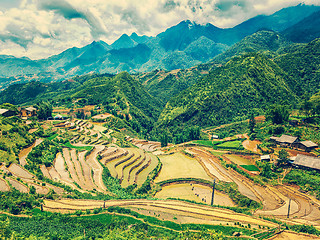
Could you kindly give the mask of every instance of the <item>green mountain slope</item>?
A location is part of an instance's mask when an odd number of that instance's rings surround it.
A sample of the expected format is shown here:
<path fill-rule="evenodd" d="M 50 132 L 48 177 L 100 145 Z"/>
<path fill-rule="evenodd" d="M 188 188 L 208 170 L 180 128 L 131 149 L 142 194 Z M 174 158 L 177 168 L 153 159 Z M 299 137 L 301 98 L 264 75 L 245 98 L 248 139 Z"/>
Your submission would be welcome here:
<path fill-rule="evenodd" d="M 163 105 L 168 102 L 170 98 L 178 94 L 182 91 L 191 86 L 199 79 L 205 75 L 209 73 L 210 69 L 215 66 L 212 64 L 201 64 L 197 66 L 189 69 L 174 70 L 170 71 L 161 70 L 157 70 L 150 72 L 133 75 L 133 77 L 143 84 L 150 94 L 155 97 L 163 103 Z"/>
<path fill-rule="evenodd" d="M 309 42 L 315 39 L 320 37 L 320 11 L 318 11 L 307 17 L 301 21 L 282 32 L 286 37 L 294 42 L 305 43 Z"/>
<path fill-rule="evenodd" d="M 291 88 L 297 93 L 297 95 L 301 96 L 307 93 L 311 95 L 315 93 L 320 90 L 320 71 L 319 73 L 320 65 L 320 39 L 317 39 L 307 44 L 294 45 L 293 47 L 289 47 L 289 49 L 285 49 L 281 55 L 274 60 L 284 71 L 286 71 L 292 80 L 289 84 Z"/>
<path fill-rule="evenodd" d="M 277 33 L 272 31 L 260 31 L 245 38 L 238 43 L 237 43 L 223 53 L 217 56 L 211 61 L 205 64 L 201 64 L 191 68 L 171 71 L 157 70 L 147 73 L 137 74 L 133 76 L 144 85 L 150 94 L 165 103 L 172 97 L 178 94 L 182 91 L 196 83 L 196 81 L 209 73 L 209 71 L 230 60 L 232 57 L 241 55 L 250 52 L 261 52 L 267 54 L 271 57 L 275 57 L 278 51 L 287 47 L 292 43 Z"/>
<path fill-rule="evenodd" d="M 164 127 L 189 125 L 210 126 L 226 123 L 232 121 L 244 119 L 247 114 L 253 109 L 264 109 L 271 104 L 276 103 L 281 103 L 285 104 L 293 101 L 297 98 L 286 83 L 288 79 L 285 72 L 272 61 L 262 55 L 254 54 L 248 54 L 243 56 L 233 58 L 225 65 L 214 70 L 208 75 L 189 88 L 170 100 L 161 114 L 157 123 L 160 128 Z"/>
<path fill-rule="evenodd" d="M 291 42 L 278 33 L 273 31 L 262 30 L 251 35 L 245 38 L 239 42 L 235 44 L 230 48 L 224 52 L 215 57 L 211 62 L 225 62 L 231 59 L 232 57 L 241 55 L 242 54 L 252 52 L 260 52 L 267 53 L 270 55 L 274 55 L 278 51 L 292 44 Z"/>

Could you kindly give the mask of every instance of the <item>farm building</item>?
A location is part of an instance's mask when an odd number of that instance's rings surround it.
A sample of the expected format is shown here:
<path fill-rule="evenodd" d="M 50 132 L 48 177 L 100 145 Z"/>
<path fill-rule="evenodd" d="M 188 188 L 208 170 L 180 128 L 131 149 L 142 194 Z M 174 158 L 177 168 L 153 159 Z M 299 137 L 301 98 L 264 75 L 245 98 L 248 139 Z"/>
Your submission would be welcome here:
<path fill-rule="evenodd" d="M 263 155 L 260 157 L 261 161 L 270 161 L 271 159 L 270 155 Z"/>
<path fill-rule="evenodd" d="M 57 114 L 54 118 L 54 120 L 63 120 L 63 116 L 59 114 Z"/>
<path fill-rule="evenodd" d="M 14 116 L 15 114 L 15 112 L 11 110 L 5 109 L 0 109 L 0 115 L 6 117 Z"/>
<path fill-rule="evenodd" d="M 212 139 L 219 139 L 219 136 L 217 135 L 212 135 Z"/>
<path fill-rule="evenodd" d="M 299 154 L 295 157 L 293 157 L 291 158 L 292 162 L 292 165 L 297 167 L 304 168 L 319 170 L 320 170 L 320 158 L 304 155 Z"/>
<path fill-rule="evenodd" d="M 276 143 L 277 144 L 284 146 L 291 146 L 299 141 L 298 138 L 298 137 L 291 136 L 283 134 L 282 136 L 278 138 L 279 137 L 270 137 L 270 141 L 272 141 Z"/>
<path fill-rule="evenodd" d="M 318 147 L 319 146 L 315 143 L 311 141 L 300 141 L 302 142 L 298 142 L 292 145 L 297 148 L 302 149 L 307 152 L 309 152 Z"/>
<path fill-rule="evenodd" d="M 20 116 L 23 117 L 29 117 L 36 116 L 37 114 L 37 109 L 33 107 L 28 107 L 26 108 L 20 108 Z"/>

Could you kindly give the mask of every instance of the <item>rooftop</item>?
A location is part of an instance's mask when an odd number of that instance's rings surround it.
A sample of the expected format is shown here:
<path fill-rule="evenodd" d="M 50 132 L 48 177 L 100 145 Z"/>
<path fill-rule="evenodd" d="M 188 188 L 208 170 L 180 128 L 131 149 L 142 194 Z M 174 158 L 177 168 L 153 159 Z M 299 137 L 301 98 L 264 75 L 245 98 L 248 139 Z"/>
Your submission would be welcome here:
<path fill-rule="evenodd" d="M 312 148 L 313 147 L 317 147 L 319 146 L 315 143 L 311 141 L 301 141 L 303 142 L 299 142 L 306 147 Z"/>
<path fill-rule="evenodd" d="M 298 138 L 296 137 L 283 134 L 277 141 L 283 143 L 287 143 L 291 144 L 295 142 Z"/>
<path fill-rule="evenodd" d="M 314 169 L 320 170 L 320 158 L 304 155 L 298 154 L 293 161 L 294 161 L 293 163 L 294 165 L 306 167 Z"/>
<path fill-rule="evenodd" d="M 8 109 L 0 109 L 0 115 L 1 115 L 9 111 Z"/>

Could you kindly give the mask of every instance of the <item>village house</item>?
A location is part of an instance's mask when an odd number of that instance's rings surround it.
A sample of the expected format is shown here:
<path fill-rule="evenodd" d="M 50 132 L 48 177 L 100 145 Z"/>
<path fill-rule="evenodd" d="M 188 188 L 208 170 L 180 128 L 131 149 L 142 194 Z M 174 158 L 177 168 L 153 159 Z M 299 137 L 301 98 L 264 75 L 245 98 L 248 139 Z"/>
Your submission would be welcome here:
<path fill-rule="evenodd" d="M 309 152 L 318 147 L 319 146 L 315 143 L 311 141 L 300 141 L 302 142 L 298 142 L 292 145 L 295 147 L 301 149 L 307 152 Z"/>
<path fill-rule="evenodd" d="M 292 165 L 299 168 L 306 169 L 320 170 L 320 158 L 310 156 L 299 154 L 297 156 L 290 158 L 291 160 Z"/>
<path fill-rule="evenodd" d="M 55 117 L 54 115 L 54 120 L 63 120 L 63 116 L 59 114 L 58 113 Z"/>
<path fill-rule="evenodd" d="M 263 155 L 260 157 L 261 161 L 268 161 L 268 163 L 271 159 L 271 156 L 269 155 Z"/>
<path fill-rule="evenodd" d="M 283 134 L 281 137 L 270 137 L 270 141 L 275 142 L 275 143 L 280 145 L 283 146 L 289 147 L 298 142 L 299 142 L 299 141 L 298 137 L 291 136 Z"/>
<path fill-rule="evenodd" d="M 26 118 L 36 116 L 37 114 L 37 109 L 31 106 L 32 107 L 22 108 L 19 109 L 20 113 L 20 117 Z"/>
<path fill-rule="evenodd" d="M 298 149 L 300 149 L 306 152 L 309 152 L 318 147 L 319 146 L 315 143 L 311 141 L 299 141 L 297 137 L 295 137 L 287 135 L 283 135 L 280 137 L 275 137 L 273 136 L 269 138 L 270 141 L 280 145 L 282 146 L 291 147 Z"/>
<path fill-rule="evenodd" d="M 7 109 L 0 109 L 0 115 L 6 117 L 14 116 L 15 114 L 15 112 L 11 110 Z"/>

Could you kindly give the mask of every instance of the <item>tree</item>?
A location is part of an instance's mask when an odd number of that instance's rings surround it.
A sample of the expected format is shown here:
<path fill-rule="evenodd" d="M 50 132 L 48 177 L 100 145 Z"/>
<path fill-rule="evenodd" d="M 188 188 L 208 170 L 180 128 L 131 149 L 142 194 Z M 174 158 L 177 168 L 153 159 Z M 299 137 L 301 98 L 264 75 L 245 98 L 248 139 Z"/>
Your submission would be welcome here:
<path fill-rule="evenodd" d="M 308 117 L 310 117 L 312 114 L 313 110 L 313 106 L 312 102 L 307 100 L 306 98 L 300 105 L 300 110 Z"/>
<path fill-rule="evenodd" d="M 281 149 L 279 152 L 278 166 L 284 166 L 288 164 L 289 162 L 289 156 L 288 152 L 284 149 Z"/>
<path fill-rule="evenodd" d="M 256 123 L 253 112 L 250 116 L 249 121 L 249 128 L 251 134 L 252 132 L 253 134 L 254 130 Z"/>
<path fill-rule="evenodd" d="M 0 220 L 0 239 L 12 239 L 12 237 L 14 234 L 15 233 L 10 230 L 10 222 L 9 218 L 6 218 L 6 220 Z"/>
<path fill-rule="evenodd" d="M 48 118 L 52 116 L 52 106 L 47 102 L 42 102 L 38 104 L 38 109 L 37 113 L 38 119 L 42 119 L 43 120 Z"/>
<path fill-rule="evenodd" d="M 288 121 L 290 113 L 286 106 L 280 105 L 276 105 L 277 104 L 270 106 L 270 107 L 267 112 L 266 117 L 267 120 L 271 120 L 273 123 L 274 124 L 282 124 Z"/>
<path fill-rule="evenodd" d="M 160 138 L 161 146 L 162 147 L 166 147 L 168 144 L 168 135 L 165 131 L 161 136 Z"/>

